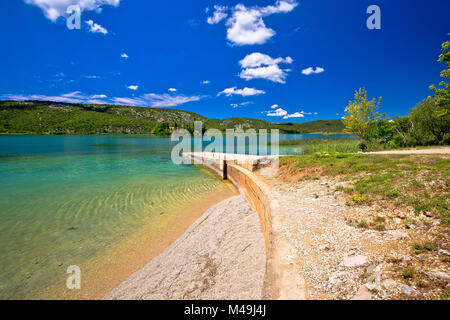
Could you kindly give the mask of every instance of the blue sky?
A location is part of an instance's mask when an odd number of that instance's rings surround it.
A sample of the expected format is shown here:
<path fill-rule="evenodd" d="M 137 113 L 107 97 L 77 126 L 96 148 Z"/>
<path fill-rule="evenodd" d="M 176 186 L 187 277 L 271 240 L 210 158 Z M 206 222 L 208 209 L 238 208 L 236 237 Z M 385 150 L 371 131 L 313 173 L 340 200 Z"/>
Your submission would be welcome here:
<path fill-rule="evenodd" d="M 441 43 L 447 40 L 450 29 L 450 2 L 446 0 L 415 1 L 409 0 L 382 1 L 348 0 L 344 1 L 306 0 L 223 1 L 210 0 L 182 1 L 106 0 L 0 0 L 0 43 L 0 99 L 38 99 L 74 102 L 127 104 L 188 110 L 213 118 L 242 117 L 258 118 L 275 122 L 300 122 L 341 117 L 356 88 L 365 87 L 370 96 L 383 96 L 381 111 L 393 116 L 407 114 L 409 109 L 430 94 L 429 85 L 440 81 L 439 74 L 444 66 L 437 62 Z M 74 4 L 81 4 L 81 30 L 69 30 L 66 25 L 66 7 Z M 381 8 L 381 30 L 370 30 L 366 27 L 367 7 L 374 4 Z"/>

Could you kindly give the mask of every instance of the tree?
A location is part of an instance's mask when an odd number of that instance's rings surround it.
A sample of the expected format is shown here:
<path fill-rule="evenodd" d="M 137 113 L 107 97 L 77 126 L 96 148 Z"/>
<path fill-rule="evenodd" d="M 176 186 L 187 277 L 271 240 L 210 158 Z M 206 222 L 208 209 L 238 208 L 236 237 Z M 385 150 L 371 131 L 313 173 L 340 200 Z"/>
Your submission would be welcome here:
<path fill-rule="evenodd" d="M 396 116 L 393 123 L 394 125 L 394 130 L 398 133 L 394 136 L 393 140 L 395 140 L 400 139 L 401 141 L 402 147 L 407 147 L 408 143 L 409 143 L 411 138 L 414 133 L 414 124 L 409 116 L 402 117 Z"/>
<path fill-rule="evenodd" d="M 376 122 L 380 117 L 379 113 L 376 111 L 379 107 L 382 101 L 381 96 L 378 101 L 374 98 L 370 100 L 367 97 L 367 91 L 363 88 L 361 88 L 355 92 L 355 101 L 350 101 L 349 104 L 345 110 L 345 114 L 343 118 L 343 122 L 345 126 L 344 132 L 357 135 L 364 141 L 370 140 L 370 135 Z"/>
<path fill-rule="evenodd" d="M 445 63 L 447 68 L 441 72 L 441 77 L 444 79 L 439 85 L 441 87 L 436 87 L 435 85 L 431 85 L 430 88 L 434 93 L 434 97 L 430 97 L 437 106 L 439 115 L 443 117 L 448 116 L 450 112 L 450 83 L 445 81 L 445 79 L 450 78 L 450 51 L 449 53 L 450 45 L 450 41 L 447 41 L 442 44 L 442 53 L 439 57 L 438 61 Z"/>
<path fill-rule="evenodd" d="M 438 108 L 433 99 L 428 99 L 423 101 L 410 111 L 410 116 L 416 130 L 415 135 L 416 143 L 420 145 L 441 144 L 448 143 L 450 139 L 449 126 L 450 122 L 449 117 L 442 114 L 441 108 Z"/>
<path fill-rule="evenodd" d="M 442 44 L 442 53 L 437 61 L 445 63 L 447 68 L 441 72 L 441 76 L 444 80 L 440 83 L 438 87 L 431 85 L 430 88 L 433 92 L 434 96 L 428 98 L 427 104 L 421 106 L 423 112 L 430 122 L 431 123 L 423 123 L 423 126 L 427 128 L 435 138 L 437 143 L 441 144 L 449 142 L 450 138 L 450 83 L 445 81 L 450 77 L 450 41 L 447 41 Z"/>

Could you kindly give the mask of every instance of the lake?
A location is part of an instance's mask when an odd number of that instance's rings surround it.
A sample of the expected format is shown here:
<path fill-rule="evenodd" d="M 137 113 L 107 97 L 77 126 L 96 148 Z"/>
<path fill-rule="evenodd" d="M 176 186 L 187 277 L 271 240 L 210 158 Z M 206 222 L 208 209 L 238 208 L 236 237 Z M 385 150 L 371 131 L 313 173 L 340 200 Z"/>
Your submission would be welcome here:
<path fill-rule="evenodd" d="M 175 143 L 168 138 L 149 135 L 88 135 L 68 136 L 0 136 L 0 299 L 55 299 L 100 298 L 159 253 L 173 241 L 211 205 L 235 194 L 236 190 L 207 170 L 189 165 L 174 166 L 170 157 L 171 150 Z M 72 265 L 78 265 L 82 271 L 82 290 L 72 291 L 66 289 L 67 268 Z M 284 135 L 281 139 L 301 139 L 324 138 L 320 135 Z"/>

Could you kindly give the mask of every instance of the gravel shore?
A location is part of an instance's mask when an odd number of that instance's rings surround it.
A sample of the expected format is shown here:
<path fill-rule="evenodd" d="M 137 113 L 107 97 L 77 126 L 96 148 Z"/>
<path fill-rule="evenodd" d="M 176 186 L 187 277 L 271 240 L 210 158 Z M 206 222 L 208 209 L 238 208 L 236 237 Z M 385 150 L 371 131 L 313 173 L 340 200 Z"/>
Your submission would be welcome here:
<path fill-rule="evenodd" d="M 257 300 L 262 298 L 262 290 L 265 272 L 266 258 L 264 239 L 257 214 L 251 210 L 245 199 L 241 196 L 235 196 L 216 205 L 208 210 L 176 241 L 159 255 L 103 298 L 109 300 L 123 299 L 138 300 L 181 300 L 185 299 L 206 300 L 212 299 Z"/>

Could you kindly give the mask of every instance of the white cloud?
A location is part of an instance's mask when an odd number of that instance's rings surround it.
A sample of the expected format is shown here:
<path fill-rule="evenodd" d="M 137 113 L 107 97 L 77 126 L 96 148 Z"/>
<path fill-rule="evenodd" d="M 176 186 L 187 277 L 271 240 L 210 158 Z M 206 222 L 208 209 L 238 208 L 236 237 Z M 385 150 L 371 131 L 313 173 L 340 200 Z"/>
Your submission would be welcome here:
<path fill-rule="evenodd" d="M 211 81 L 207 80 L 205 80 L 200 83 L 206 85 L 211 83 Z"/>
<path fill-rule="evenodd" d="M 160 94 L 150 93 L 134 98 L 114 98 L 115 103 L 133 106 L 138 106 L 161 107 L 171 107 L 181 105 L 190 102 L 198 101 L 204 97 L 200 96 L 182 96 L 184 95 L 175 96 L 168 94 Z"/>
<path fill-rule="evenodd" d="M 217 24 L 228 17 L 228 14 L 225 12 L 229 9 L 225 6 L 214 5 L 214 12 L 212 17 L 208 17 L 207 19 L 207 23 L 210 24 Z M 209 11 L 209 7 L 208 9 L 206 12 L 207 14 Z"/>
<path fill-rule="evenodd" d="M 101 94 L 99 95 L 93 95 L 92 98 L 95 99 L 103 99 L 107 98 L 107 95 Z"/>
<path fill-rule="evenodd" d="M 45 16 L 52 21 L 56 21 L 60 17 L 65 17 L 67 8 L 72 5 L 78 5 L 82 11 L 94 11 L 101 12 L 103 6 L 112 6 L 116 7 L 120 4 L 120 0 L 25 0 L 26 3 L 37 6 L 43 11 Z"/>
<path fill-rule="evenodd" d="M 325 71 L 326 70 L 320 67 L 316 67 L 315 69 L 312 67 L 308 67 L 310 68 L 307 68 L 303 70 L 302 69 L 302 74 L 306 75 L 317 74 L 321 73 Z"/>
<path fill-rule="evenodd" d="M 246 87 L 242 89 L 237 89 L 237 87 L 231 87 L 233 88 L 228 88 L 224 90 L 217 95 L 221 95 L 224 94 L 227 96 L 237 95 L 246 96 L 253 96 L 267 93 L 265 91 Z"/>
<path fill-rule="evenodd" d="M 285 116 L 289 113 L 287 111 L 281 108 L 276 109 L 275 111 L 271 111 L 267 112 L 267 116 L 274 117 L 280 117 Z"/>
<path fill-rule="evenodd" d="M 295 0 L 278 0 L 274 5 L 270 5 L 266 7 L 257 7 L 259 6 L 247 7 L 241 3 L 232 8 L 215 6 L 214 16 L 208 18 L 208 23 L 213 24 L 218 23 L 226 19 L 227 35 L 227 39 L 232 43 L 238 45 L 248 45 L 263 44 L 276 34 L 274 30 L 266 26 L 263 18 L 270 15 L 278 13 L 287 13 L 293 10 L 298 5 Z M 230 12 L 229 19 L 227 12 Z"/>
<path fill-rule="evenodd" d="M 177 89 L 175 88 L 169 88 L 168 91 L 173 92 L 177 92 Z"/>
<path fill-rule="evenodd" d="M 90 27 L 89 30 L 92 33 L 100 33 L 105 35 L 109 33 L 108 32 L 105 28 L 98 24 L 93 22 L 92 20 L 88 20 L 84 22 Z"/>
<path fill-rule="evenodd" d="M 85 75 L 84 78 L 89 79 L 102 79 L 102 77 L 95 75 Z"/>
<path fill-rule="evenodd" d="M 139 86 L 137 85 L 131 85 L 127 87 L 129 89 L 135 91 L 139 89 Z"/>
<path fill-rule="evenodd" d="M 245 101 L 247 102 L 243 102 L 238 104 L 230 104 L 231 107 L 236 108 L 240 106 L 244 106 L 249 105 L 254 103 L 251 101 Z"/>
<path fill-rule="evenodd" d="M 121 58 L 126 59 L 130 58 L 129 57 L 126 53 L 122 53 L 124 54 L 121 54 Z"/>
<path fill-rule="evenodd" d="M 89 95 L 78 91 L 68 93 L 58 96 L 36 95 L 16 95 L 10 94 L 0 95 L 1 98 L 11 100 L 18 100 L 23 101 L 28 100 L 51 101 L 57 102 L 72 103 L 107 104 L 117 104 L 133 106 L 154 107 L 169 107 L 181 105 L 193 101 L 198 101 L 204 97 L 202 96 L 185 96 L 183 95 L 175 96 L 168 94 L 158 94 L 152 93 L 141 95 L 143 96 L 129 98 L 127 97 L 119 97 L 109 98 L 104 94 Z"/>
<path fill-rule="evenodd" d="M 296 118 L 301 118 L 305 117 L 303 113 L 297 112 L 294 113 L 289 115 L 285 115 L 283 119 Z"/>
<path fill-rule="evenodd" d="M 246 57 L 239 62 L 239 63 L 243 69 L 240 74 L 240 78 L 247 80 L 258 79 L 258 78 L 280 83 L 284 83 L 288 72 L 292 70 L 289 69 L 281 69 L 278 65 L 282 63 L 286 64 L 290 64 L 294 61 L 291 57 L 281 58 L 277 58 L 275 59 L 267 55 L 257 52 L 256 52 L 246 56 Z"/>
<path fill-rule="evenodd" d="M 81 103 L 104 104 L 108 102 L 104 100 L 107 96 L 103 94 L 92 95 L 88 95 L 78 91 L 67 93 L 59 96 L 37 95 L 33 94 L 29 95 L 15 95 L 7 94 L 0 97 L 11 100 L 17 100 L 22 101 L 29 100 L 48 101 L 68 103 Z"/>
<path fill-rule="evenodd" d="M 248 55 L 243 59 L 239 62 L 242 68 L 252 68 L 259 67 L 265 65 L 274 65 L 282 63 L 286 63 L 291 64 L 294 60 L 290 57 L 282 58 L 278 58 L 274 59 L 268 55 L 257 52 Z"/>
<path fill-rule="evenodd" d="M 304 111 L 297 112 L 290 114 L 285 110 L 282 108 L 280 108 L 278 104 L 275 104 L 270 107 L 272 109 L 268 111 L 263 111 L 262 113 L 268 115 L 266 116 L 275 117 L 283 117 L 283 119 L 298 118 L 304 118 L 306 114 L 307 115 L 311 115 L 313 113 L 308 113 Z"/>

